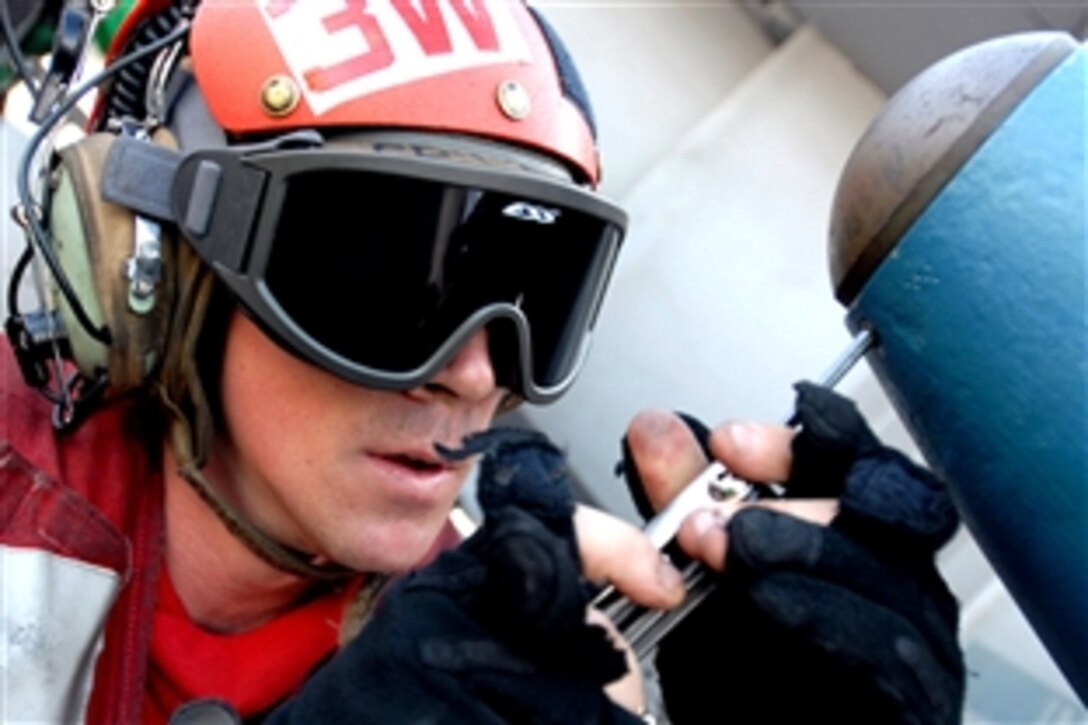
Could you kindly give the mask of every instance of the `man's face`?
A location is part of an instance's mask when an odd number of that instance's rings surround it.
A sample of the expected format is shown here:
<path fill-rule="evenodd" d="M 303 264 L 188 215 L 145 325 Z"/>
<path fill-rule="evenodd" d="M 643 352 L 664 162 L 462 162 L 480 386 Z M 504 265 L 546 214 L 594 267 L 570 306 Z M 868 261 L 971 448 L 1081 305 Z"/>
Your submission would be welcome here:
<path fill-rule="evenodd" d="M 457 447 L 465 435 L 488 427 L 504 392 L 497 387 L 487 348 L 486 331 L 478 331 L 451 362 L 425 386 L 402 392 L 374 390 L 348 383 L 293 356 L 271 341 L 244 314 L 234 313 L 227 336 L 221 394 L 226 430 L 220 432 L 208 470 L 209 476 L 257 526 L 281 542 L 361 571 L 397 571 L 412 566 L 423 556 L 439 532 L 472 464 L 446 462 L 435 452 L 434 443 Z"/>

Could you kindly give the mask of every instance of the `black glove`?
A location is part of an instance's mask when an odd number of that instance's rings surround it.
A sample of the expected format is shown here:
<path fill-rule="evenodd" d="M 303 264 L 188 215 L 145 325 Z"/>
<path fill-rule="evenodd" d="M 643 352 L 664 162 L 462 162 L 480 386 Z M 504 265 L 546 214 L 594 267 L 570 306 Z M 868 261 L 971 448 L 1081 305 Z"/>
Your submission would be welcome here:
<path fill-rule="evenodd" d="M 935 567 L 934 556 L 958 527 L 958 518 L 945 486 L 930 473 L 878 441 L 851 402 L 827 389 L 803 382 L 797 385 L 797 422 L 802 426 L 793 443 L 794 462 L 787 490 L 790 497 L 840 497 L 840 512 L 827 528 L 764 509 L 748 509 L 735 515 L 728 526 L 729 544 L 725 570 L 717 590 L 660 645 L 657 662 L 667 712 L 675 723 L 710 722 L 959 723 L 965 690 L 965 670 L 957 636 L 958 606 Z"/>
<path fill-rule="evenodd" d="M 299 695 L 272 714 L 273 722 L 488 723 L 638 723 L 634 715 L 612 703 L 601 688 L 626 672 L 625 659 L 602 628 L 584 623 L 590 593 L 582 578 L 572 519 L 574 505 L 563 455 L 540 434 L 515 430 L 497 430 L 471 437 L 461 451 L 443 453 L 455 458 L 486 451 L 479 475 L 479 499 L 485 514 L 485 525 L 459 547 L 441 555 L 432 565 L 402 578 L 387 592 L 359 636 L 308 681 Z"/>

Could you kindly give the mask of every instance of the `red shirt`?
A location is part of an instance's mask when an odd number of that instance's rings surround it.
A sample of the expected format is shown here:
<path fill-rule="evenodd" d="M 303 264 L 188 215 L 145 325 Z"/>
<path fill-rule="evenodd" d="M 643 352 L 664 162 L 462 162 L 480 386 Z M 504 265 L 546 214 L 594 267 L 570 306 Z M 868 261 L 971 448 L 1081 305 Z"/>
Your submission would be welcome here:
<path fill-rule="evenodd" d="M 160 580 L 153 624 L 147 689 L 143 717 L 144 723 L 165 723 L 179 706 L 194 699 L 215 698 L 231 703 L 244 719 L 264 713 L 297 689 L 316 666 L 334 652 L 337 646 L 343 614 L 360 587 L 360 580 L 325 589 L 320 595 L 253 629 L 242 633 L 222 634 L 209 631 L 191 621 L 164 568 Z"/>

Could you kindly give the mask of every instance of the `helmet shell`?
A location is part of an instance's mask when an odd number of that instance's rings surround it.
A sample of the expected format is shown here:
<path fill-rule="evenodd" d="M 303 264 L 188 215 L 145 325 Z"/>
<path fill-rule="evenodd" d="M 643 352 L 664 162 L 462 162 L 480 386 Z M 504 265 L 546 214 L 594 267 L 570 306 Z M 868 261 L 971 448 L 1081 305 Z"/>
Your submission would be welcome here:
<path fill-rule="evenodd" d="M 507 0 L 392 0 L 366 3 L 337 0 L 203 0 L 194 21 L 190 42 L 194 71 L 214 120 L 232 135 L 273 134 L 296 128 L 374 127 L 405 128 L 479 136 L 532 148 L 559 157 L 575 170 L 578 178 L 595 185 L 599 179 L 598 154 L 591 121 L 565 90 L 565 78 L 547 34 L 524 3 Z"/>

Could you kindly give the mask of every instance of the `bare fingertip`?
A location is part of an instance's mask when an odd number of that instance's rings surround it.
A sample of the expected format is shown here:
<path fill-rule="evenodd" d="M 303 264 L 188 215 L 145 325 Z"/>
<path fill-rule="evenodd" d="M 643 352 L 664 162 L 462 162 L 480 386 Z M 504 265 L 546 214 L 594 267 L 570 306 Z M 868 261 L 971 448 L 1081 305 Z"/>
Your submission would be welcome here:
<path fill-rule="evenodd" d="M 743 455 L 758 445 L 759 441 L 759 430 L 750 423 L 730 421 L 723 424 L 715 431 L 720 437 L 719 442 L 723 445 L 734 455 Z"/>
<path fill-rule="evenodd" d="M 794 432 L 785 426 L 729 421 L 715 429 L 711 442 L 712 449 L 735 474 L 743 478 L 758 481 L 776 481 L 788 477 L 792 459 L 790 445 Z"/>
<path fill-rule="evenodd" d="M 690 527 L 695 537 L 700 541 L 704 539 L 709 532 L 716 528 L 722 528 L 725 523 L 724 519 L 718 511 L 710 510 L 699 510 L 692 515 Z"/>
<path fill-rule="evenodd" d="M 670 412 L 659 409 L 648 409 L 637 414 L 628 427 L 628 438 L 631 443 L 651 455 L 662 455 L 687 445 L 690 434 L 680 420 Z"/>
<path fill-rule="evenodd" d="M 718 510 L 707 509 L 698 511 L 692 515 L 679 532 L 681 546 L 692 555 L 708 563 L 716 569 L 720 569 L 723 560 L 727 536 L 726 532 L 727 516 Z"/>
<path fill-rule="evenodd" d="M 682 575 L 672 564 L 667 558 L 662 557 L 660 566 L 658 572 L 658 580 L 667 597 L 670 601 L 677 600 L 683 596 L 684 587 Z"/>
<path fill-rule="evenodd" d="M 664 410 L 658 409 L 647 409 L 639 412 L 633 417 L 628 426 L 628 434 L 640 437 L 652 437 L 661 432 L 668 429 L 671 423 L 671 414 Z"/>

